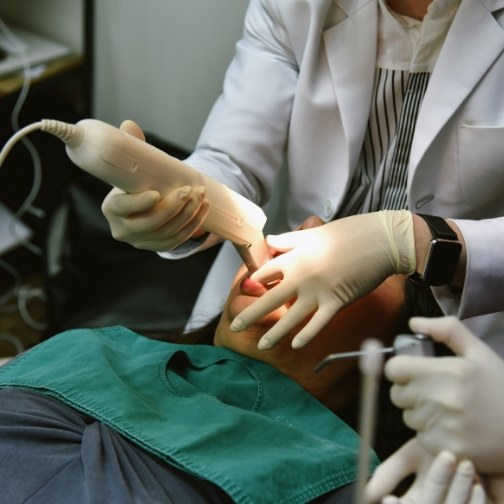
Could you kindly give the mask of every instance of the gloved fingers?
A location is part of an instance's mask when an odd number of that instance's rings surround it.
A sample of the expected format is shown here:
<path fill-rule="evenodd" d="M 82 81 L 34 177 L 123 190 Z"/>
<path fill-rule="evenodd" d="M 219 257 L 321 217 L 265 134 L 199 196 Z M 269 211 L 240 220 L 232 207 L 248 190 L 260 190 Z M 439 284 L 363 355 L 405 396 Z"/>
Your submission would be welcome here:
<path fill-rule="evenodd" d="M 463 503 L 472 504 L 484 504 L 486 500 L 486 495 L 482 486 L 475 479 L 476 475 L 473 463 L 468 460 L 464 460 L 456 464 L 454 455 L 449 452 L 444 451 L 438 455 L 430 470 L 426 483 L 426 491 L 425 496 L 428 502 L 432 499 L 433 504 L 459 504 Z"/>
<path fill-rule="evenodd" d="M 469 454 L 461 452 L 465 452 L 464 446 L 461 445 L 457 434 L 453 434 L 451 429 L 445 429 L 440 419 L 439 411 L 435 423 L 435 428 L 431 429 L 417 431 L 416 437 L 420 446 L 427 452 L 432 453 L 436 453 L 441 445 L 444 449 L 458 456 L 468 456 Z"/>
<path fill-rule="evenodd" d="M 431 375 L 435 373 L 443 373 L 449 365 L 451 371 L 459 368 L 459 360 L 455 357 L 424 357 L 401 355 L 390 358 L 387 362 L 384 369 L 386 378 L 391 381 L 398 384 L 406 384 L 415 379 Z"/>
<path fill-rule="evenodd" d="M 191 237 L 197 229 L 201 227 L 209 212 L 209 203 L 204 198 L 205 192 L 203 188 L 193 188 L 186 186 L 170 192 L 166 197 L 159 201 L 159 193 L 151 191 L 135 194 L 129 194 L 113 189 L 105 199 L 102 206 L 104 214 L 109 222 L 112 235 L 116 240 L 126 242 L 138 248 L 159 251 L 170 250 Z"/>
<path fill-rule="evenodd" d="M 165 251 L 172 250 L 192 237 L 197 230 L 201 229 L 208 214 L 210 207 L 209 202 L 205 200 L 200 205 L 196 213 L 190 216 L 187 222 L 187 216 L 183 215 L 178 215 L 174 218 L 151 233 L 144 239 L 133 243 L 136 247 L 160 252 Z"/>
<path fill-rule="evenodd" d="M 310 228 L 305 228 L 298 230 L 275 235 L 266 235 L 266 242 L 271 248 L 280 252 L 286 252 L 296 247 L 306 245 L 310 243 L 310 238 L 316 230 L 319 226 L 313 226 Z"/>
<path fill-rule="evenodd" d="M 385 496 L 391 493 L 403 479 L 415 472 L 420 465 L 421 461 L 421 449 L 415 439 L 411 439 L 379 465 L 368 482 L 365 489 L 365 502 L 368 504 L 374 504 L 379 502 Z"/>
<path fill-rule="evenodd" d="M 428 375 L 410 383 L 402 384 L 394 383 L 390 389 L 389 396 L 394 405 L 402 409 L 409 409 L 422 407 L 427 403 L 432 403 L 436 402 L 433 397 L 432 392 L 438 393 L 439 387 L 434 377 L 430 375 Z"/>
<path fill-rule="evenodd" d="M 381 500 L 381 504 L 408 504 L 407 502 L 394 495 L 387 495 Z"/>
<path fill-rule="evenodd" d="M 473 486 L 475 482 L 475 470 L 471 461 L 467 460 L 463 460 L 457 465 L 455 474 L 453 478 L 444 504 L 454 504 L 465 503 L 471 496 Z"/>
<path fill-rule="evenodd" d="M 291 345 L 293 349 L 298 349 L 303 347 L 319 334 L 319 333 L 330 321 L 335 314 L 340 310 L 342 306 L 335 303 L 332 303 L 330 307 L 326 305 L 320 306 L 306 325 L 306 326 L 299 331 L 293 339 Z M 296 306 L 295 305 L 289 309 L 291 310 Z"/>
<path fill-rule="evenodd" d="M 117 240 L 128 242 L 140 248 L 142 243 L 153 241 L 165 241 L 167 237 L 175 234 L 195 218 L 203 205 L 204 197 L 204 189 L 197 188 L 193 189 L 187 185 L 186 187 L 172 191 L 154 206 L 145 211 L 131 213 L 118 221 L 111 223 L 112 236 Z M 146 193 L 139 193 L 138 195 L 118 194 L 115 199 L 117 205 L 128 206 L 130 211 L 139 209 L 139 205 L 133 204 L 137 197 L 141 197 Z M 205 207 L 199 217 L 205 218 L 209 210 Z M 165 245 L 157 244 L 156 250 L 166 250 Z M 172 247 L 182 242 L 176 240 Z"/>
<path fill-rule="evenodd" d="M 129 220 L 131 232 L 141 232 L 145 229 L 156 229 L 168 223 L 172 233 L 176 232 L 193 219 L 198 212 L 204 200 L 205 191 L 204 188 L 191 188 L 189 185 L 182 188 L 176 189 L 170 192 L 154 207 L 147 212 L 131 215 Z"/>
<path fill-rule="evenodd" d="M 264 285 L 281 280 L 284 276 L 282 268 L 283 264 L 282 257 L 281 255 L 272 258 L 264 264 L 257 270 L 251 275 L 251 279 L 256 282 L 262 283 Z"/>
<path fill-rule="evenodd" d="M 179 233 L 183 230 L 189 230 L 185 239 L 189 238 L 195 230 L 202 226 L 209 212 L 209 202 L 205 198 L 205 192 L 204 188 L 188 188 L 187 192 L 176 190 L 169 193 L 152 211 L 150 217 L 152 224 L 163 231 L 162 237 L 166 237 Z"/>
<path fill-rule="evenodd" d="M 390 389 L 389 395 L 391 400 L 393 404 L 399 408 L 403 409 L 409 409 L 415 406 L 418 395 L 408 393 L 407 386 L 400 384 L 395 383 Z"/>
<path fill-rule="evenodd" d="M 453 478 L 456 471 L 456 459 L 454 455 L 447 451 L 442 451 L 437 455 L 428 471 L 423 485 L 422 492 L 423 502 L 434 504 L 443 504 L 446 495 L 451 487 Z M 465 499 L 457 502 L 465 502 L 468 496 L 467 493 Z M 459 485 L 460 492 L 464 485 Z"/>
<path fill-rule="evenodd" d="M 150 190 L 135 194 L 126 193 L 114 187 L 106 196 L 102 204 L 102 211 L 107 218 L 110 216 L 125 218 L 130 215 L 133 214 L 145 212 L 153 208 L 161 199 L 159 192 Z"/>
<path fill-rule="evenodd" d="M 145 141 L 145 136 L 142 130 L 139 125 L 135 122 L 131 120 L 127 120 L 123 121 L 120 126 L 121 130 L 126 132 L 133 136 L 142 140 Z"/>
<path fill-rule="evenodd" d="M 295 286 L 293 286 L 287 281 L 283 281 L 275 286 L 256 300 L 235 317 L 230 326 L 232 331 L 241 331 L 247 328 L 261 318 L 275 310 L 291 300 L 296 296 Z M 283 320 L 283 317 L 276 325 Z"/>
<path fill-rule="evenodd" d="M 265 350 L 271 348 L 279 341 L 298 326 L 303 320 L 313 312 L 312 304 L 307 305 L 298 299 L 285 313 L 279 321 L 263 335 L 258 344 L 258 349 Z M 294 342 L 292 342 L 293 348 L 300 348 L 294 346 Z"/>
<path fill-rule="evenodd" d="M 429 335 L 435 340 L 444 344 L 452 350 L 457 356 L 464 356 L 469 351 L 474 348 L 485 348 L 485 344 L 455 317 L 451 316 L 445 317 L 430 318 L 416 317 L 411 318 L 409 322 L 410 327 L 413 331 Z"/>
<path fill-rule="evenodd" d="M 480 483 L 477 483 L 473 486 L 470 498 L 467 504 L 487 504 L 485 503 L 491 504 L 487 500 L 486 492 L 485 491 L 483 487 Z"/>
<path fill-rule="evenodd" d="M 381 504 L 407 504 L 405 501 L 396 496 L 391 495 L 387 495 L 389 496 L 385 496 L 381 501 Z"/>
<path fill-rule="evenodd" d="M 375 504 L 379 502 L 387 504 L 483 504 L 487 501 L 484 490 L 475 480 L 475 473 L 473 464 L 466 460 L 458 464 L 455 456 L 450 451 L 441 451 L 434 459 L 420 447 L 419 441 L 415 438 L 409 441 L 380 465 L 372 476 L 365 489 L 365 504 Z M 407 476 L 416 472 L 416 479 L 405 495 L 398 497 L 391 495 L 396 486 Z"/>
<path fill-rule="evenodd" d="M 415 430 L 419 434 L 427 428 L 432 426 L 435 422 L 440 413 L 440 407 L 433 402 L 428 402 L 423 402 L 415 407 L 403 410 L 403 421 L 409 428 Z M 393 400 L 392 402 L 397 405 Z"/>

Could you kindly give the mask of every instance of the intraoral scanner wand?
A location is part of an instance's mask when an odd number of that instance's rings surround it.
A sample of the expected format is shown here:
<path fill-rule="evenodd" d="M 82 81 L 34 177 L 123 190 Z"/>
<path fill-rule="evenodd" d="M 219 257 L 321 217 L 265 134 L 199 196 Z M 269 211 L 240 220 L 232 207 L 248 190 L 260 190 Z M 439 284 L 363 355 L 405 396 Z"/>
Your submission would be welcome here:
<path fill-rule="evenodd" d="M 262 232 L 267 219 L 262 209 L 246 198 L 226 186 L 151 145 L 119 129 L 104 122 L 92 119 L 83 119 L 75 125 L 53 120 L 43 120 L 21 129 L 7 143 L 0 154 L 0 167 L 11 148 L 19 139 L 32 131 L 41 130 L 52 134 L 65 142 L 67 155 L 80 168 L 107 183 L 129 193 L 136 193 L 148 190 L 156 190 L 163 196 L 174 189 L 186 185 L 193 186 L 204 186 L 210 205 L 209 213 L 202 227 L 207 231 L 232 242 L 249 270 L 254 271 L 264 264 L 271 256 Z"/>

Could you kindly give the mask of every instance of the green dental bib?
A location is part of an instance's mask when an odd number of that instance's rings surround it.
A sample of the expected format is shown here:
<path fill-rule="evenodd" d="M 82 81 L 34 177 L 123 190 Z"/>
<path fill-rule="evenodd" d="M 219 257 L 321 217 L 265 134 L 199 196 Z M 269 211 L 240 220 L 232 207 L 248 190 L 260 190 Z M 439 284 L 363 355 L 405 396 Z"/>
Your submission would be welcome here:
<path fill-rule="evenodd" d="M 31 389 L 50 395 L 106 424 L 136 444 L 186 472 L 211 481 L 223 489 L 238 503 L 274 502 L 279 503 L 303 503 L 356 480 L 359 437 L 352 429 L 291 380 L 268 365 L 219 347 L 173 344 L 147 339 L 123 327 L 71 330 L 54 337 L 26 352 L 0 369 L 0 387 L 15 386 Z"/>

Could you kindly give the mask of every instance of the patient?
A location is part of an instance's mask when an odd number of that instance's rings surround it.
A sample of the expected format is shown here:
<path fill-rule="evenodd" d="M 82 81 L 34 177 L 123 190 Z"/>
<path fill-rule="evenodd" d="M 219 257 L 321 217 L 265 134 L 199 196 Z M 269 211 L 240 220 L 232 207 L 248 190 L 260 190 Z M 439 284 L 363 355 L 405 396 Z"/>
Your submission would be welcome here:
<path fill-rule="evenodd" d="M 46 341 L 0 369 L 0 459 L 3 498 L 8 502 L 137 503 L 184 502 L 351 502 L 359 439 L 351 425 L 360 384 L 356 359 L 337 361 L 316 374 L 312 370 L 328 353 L 356 350 L 366 338 L 376 338 L 388 345 L 397 333 L 404 331 L 411 312 L 405 311 L 406 295 L 411 286 L 402 276 L 392 276 L 374 291 L 338 314 L 317 338 L 300 350 L 292 350 L 289 337 L 270 350 L 258 351 L 256 342 L 281 314 L 273 312 L 243 333 L 230 332 L 232 318 L 265 289 L 249 280 L 245 268 L 240 268 L 214 335 L 213 344 L 178 344 L 147 339 L 121 327 L 68 331 Z M 404 441 L 398 439 L 392 451 Z"/>

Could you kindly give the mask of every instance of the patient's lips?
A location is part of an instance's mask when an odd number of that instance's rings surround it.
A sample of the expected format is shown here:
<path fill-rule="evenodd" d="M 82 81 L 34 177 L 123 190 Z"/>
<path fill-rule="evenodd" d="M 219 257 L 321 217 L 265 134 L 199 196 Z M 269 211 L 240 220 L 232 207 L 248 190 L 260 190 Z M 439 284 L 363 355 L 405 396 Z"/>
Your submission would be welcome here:
<path fill-rule="evenodd" d="M 267 290 L 266 286 L 258 282 L 252 280 L 247 275 L 242 281 L 240 285 L 240 289 L 242 294 L 244 295 L 258 297 L 262 296 Z"/>
<path fill-rule="evenodd" d="M 254 281 L 249 278 L 249 276 L 245 276 L 233 290 L 232 294 L 230 296 L 228 304 L 228 313 L 231 320 L 239 314 L 259 297 L 265 293 L 268 289 L 262 284 Z"/>

